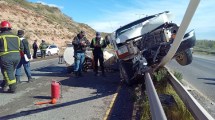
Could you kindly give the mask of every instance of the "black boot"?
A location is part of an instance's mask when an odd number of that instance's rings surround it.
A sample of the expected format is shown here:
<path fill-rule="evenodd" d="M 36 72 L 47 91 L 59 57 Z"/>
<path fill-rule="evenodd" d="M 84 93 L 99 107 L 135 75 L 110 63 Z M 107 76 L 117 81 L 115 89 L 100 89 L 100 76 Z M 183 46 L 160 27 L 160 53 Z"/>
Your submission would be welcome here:
<path fill-rule="evenodd" d="M 16 91 L 16 84 L 12 84 L 8 86 L 10 87 L 9 88 L 8 92 L 11 93 L 15 93 Z"/>
<path fill-rule="evenodd" d="M 16 78 L 16 83 L 19 84 L 21 83 L 20 76 L 15 76 Z"/>

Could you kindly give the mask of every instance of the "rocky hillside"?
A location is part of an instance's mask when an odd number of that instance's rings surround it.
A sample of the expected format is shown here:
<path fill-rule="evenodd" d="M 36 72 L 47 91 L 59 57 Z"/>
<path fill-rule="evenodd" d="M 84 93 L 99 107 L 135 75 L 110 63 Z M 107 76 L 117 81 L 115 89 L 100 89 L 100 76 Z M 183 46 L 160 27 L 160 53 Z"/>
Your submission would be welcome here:
<path fill-rule="evenodd" d="M 95 30 L 94 30 L 86 24 L 78 23 L 74 21 L 69 17 L 63 14 L 58 8 L 40 4 L 41 3 L 32 3 L 28 2 L 25 0 L 1 0 L 0 3 L 0 21 L 4 20 L 8 20 L 12 25 L 13 32 L 16 33 L 18 29 L 24 29 L 26 33 L 26 38 L 28 38 L 30 43 L 31 44 L 32 44 L 34 40 L 38 40 L 39 44 L 43 38 L 47 43 L 51 44 L 55 44 L 61 47 L 66 45 L 67 42 L 71 41 L 76 34 L 81 30 L 82 30 L 86 31 L 87 35 L 87 37 L 90 41 L 94 36 L 95 34 Z"/>

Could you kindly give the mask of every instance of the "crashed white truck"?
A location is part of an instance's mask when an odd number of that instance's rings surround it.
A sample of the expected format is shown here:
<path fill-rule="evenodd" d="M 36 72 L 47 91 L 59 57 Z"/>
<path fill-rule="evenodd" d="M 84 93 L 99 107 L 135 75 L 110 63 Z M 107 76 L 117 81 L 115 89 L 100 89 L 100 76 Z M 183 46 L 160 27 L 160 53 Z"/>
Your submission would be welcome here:
<path fill-rule="evenodd" d="M 174 40 L 174 34 L 176 34 L 179 27 L 177 24 L 170 22 L 171 18 L 171 13 L 167 12 L 157 14 L 153 15 L 142 18 L 119 28 L 109 36 L 107 37 L 112 45 L 113 45 L 116 52 L 116 56 L 119 63 L 120 74 L 127 84 L 130 85 L 136 82 L 136 78 L 139 76 L 143 76 L 145 72 L 149 69 L 157 66 L 165 55 L 166 55 L 171 47 Z M 192 61 L 192 48 L 195 44 L 196 38 L 193 30 L 184 35 L 184 37 L 177 51 L 172 59 L 176 59 L 179 64 L 183 66 L 190 64 Z"/>

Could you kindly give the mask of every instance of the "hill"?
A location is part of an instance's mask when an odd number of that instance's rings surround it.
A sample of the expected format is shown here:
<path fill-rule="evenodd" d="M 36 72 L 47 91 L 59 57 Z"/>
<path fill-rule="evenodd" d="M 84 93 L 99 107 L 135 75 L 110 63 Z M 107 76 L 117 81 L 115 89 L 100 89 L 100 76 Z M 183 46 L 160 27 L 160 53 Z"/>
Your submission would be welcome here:
<path fill-rule="evenodd" d="M 51 44 L 55 44 L 59 46 L 65 46 L 67 42 L 71 41 L 76 34 L 81 30 L 83 30 L 87 33 L 87 37 L 90 41 L 94 36 L 96 31 L 86 24 L 76 22 L 71 18 L 61 12 L 59 8 L 55 7 L 52 7 L 38 3 L 31 3 L 25 0 L 1 0 L 0 3 L 0 21 L 5 20 L 9 21 L 12 24 L 13 32 L 16 33 L 18 29 L 22 29 L 26 31 L 26 35 L 25 37 L 29 39 L 30 44 L 32 44 L 34 40 L 38 40 L 38 44 L 42 42 L 41 41 L 43 38 L 47 43 Z"/>

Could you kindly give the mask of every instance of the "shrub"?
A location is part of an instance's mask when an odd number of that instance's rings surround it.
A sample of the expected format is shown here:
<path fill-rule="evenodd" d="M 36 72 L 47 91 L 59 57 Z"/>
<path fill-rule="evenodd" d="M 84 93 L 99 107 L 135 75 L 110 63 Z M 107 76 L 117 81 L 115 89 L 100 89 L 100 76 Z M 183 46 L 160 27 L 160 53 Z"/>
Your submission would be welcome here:
<path fill-rule="evenodd" d="M 183 77 L 182 73 L 175 71 L 174 70 L 174 75 L 180 82 L 183 78 Z"/>
<path fill-rule="evenodd" d="M 158 82 L 163 80 L 166 79 L 167 74 L 167 70 L 164 68 L 160 68 L 159 70 L 153 73 L 155 80 L 158 81 Z"/>

